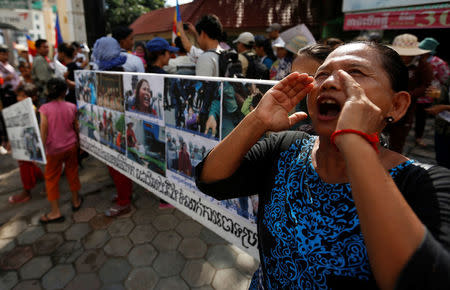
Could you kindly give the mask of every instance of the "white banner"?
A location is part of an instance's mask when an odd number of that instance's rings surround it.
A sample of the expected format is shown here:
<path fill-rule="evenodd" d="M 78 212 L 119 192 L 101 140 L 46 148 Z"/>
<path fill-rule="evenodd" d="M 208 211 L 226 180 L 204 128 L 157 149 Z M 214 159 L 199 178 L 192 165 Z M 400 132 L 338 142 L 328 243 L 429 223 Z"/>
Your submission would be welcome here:
<path fill-rule="evenodd" d="M 196 188 L 194 179 L 196 166 L 216 144 L 228 134 L 257 104 L 264 93 L 277 82 L 269 81 L 149 74 L 81 71 L 76 71 L 75 79 L 80 125 L 80 140 L 82 149 L 124 174 L 159 197 L 165 200 L 230 242 L 234 244 L 258 259 L 256 220 L 258 201 L 256 196 L 220 201 L 205 195 Z"/>
<path fill-rule="evenodd" d="M 46 162 L 45 153 L 34 108 L 30 97 L 26 99 L 10 106 L 6 108 L 2 111 L 12 151 L 12 156 L 14 159 L 28 161 L 34 161 L 45 164 Z"/>

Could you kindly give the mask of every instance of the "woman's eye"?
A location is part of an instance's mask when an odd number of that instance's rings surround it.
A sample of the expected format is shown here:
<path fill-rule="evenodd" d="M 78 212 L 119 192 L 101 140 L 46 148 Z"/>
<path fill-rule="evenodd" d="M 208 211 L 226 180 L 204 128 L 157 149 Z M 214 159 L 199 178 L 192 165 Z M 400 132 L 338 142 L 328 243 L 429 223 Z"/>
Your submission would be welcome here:
<path fill-rule="evenodd" d="M 363 74 L 360 70 L 356 69 L 353 69 L 346 72 L 349 74 L 352 75 L 363 75 Z"/>
<path fill-rule="evenodd" d="M 322 72 L 318 73 L 315 77 L 315 79 L 320 79 L 328 77 L 329 74 L 325 72 Z"/>

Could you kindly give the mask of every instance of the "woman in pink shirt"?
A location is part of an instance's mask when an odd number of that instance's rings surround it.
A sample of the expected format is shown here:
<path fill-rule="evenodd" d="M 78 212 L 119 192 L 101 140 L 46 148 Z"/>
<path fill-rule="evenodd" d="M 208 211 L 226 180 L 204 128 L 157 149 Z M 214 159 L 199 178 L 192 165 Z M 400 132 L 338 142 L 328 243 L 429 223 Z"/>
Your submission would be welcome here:
<path fill-rule="evenodd" d="M 45 147 L 47 162 L 45 169 L 45 178 L 47 195 L 51 205 L 51 211 L 40 218 L 41 223 L 63 222 L 65 217 L 61 215 L 59 207 L 59 180 L 61 176 L 63 163 L 65 172 L 72 194 L 72 209 L 75 211 L 79 209 L 83 200 L 78 193 L 80 189 L 80 183 L 78 175 L 78 124 L 76 116 L 76 107 L 74 104 L 64 101 L 67 88 L 66 83 L 62 80 L 54 78 L 50 80 L 47 85 L 49 102 L 41 106 L 39 110 L 41 118 L 41 135 Z"/>

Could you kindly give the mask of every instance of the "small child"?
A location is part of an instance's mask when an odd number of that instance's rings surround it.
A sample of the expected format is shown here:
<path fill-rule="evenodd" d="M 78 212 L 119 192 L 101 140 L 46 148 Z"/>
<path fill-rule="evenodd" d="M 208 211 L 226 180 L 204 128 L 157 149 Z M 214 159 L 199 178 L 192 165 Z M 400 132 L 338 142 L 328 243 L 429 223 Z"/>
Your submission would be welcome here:
<path fill-rule="evenodd" d="M 8 200 L 11 204 L 26 202 L 31 199 L 31 191 L 35 186 L 38 180 L 44 178 L 43 174 L 41 170 L 34 162 L 30 161 L 26 161 L 18 160 L 19 168 L 23 187 L 23 191 L 18 194 L 10 196 Z M 26 98 L 30 97 L 33 101 L 37 99 L 37 88 L 32 84 L 28 83 L 19 86 L 16 90 L 17 102 L 25 100 Z M 34 109 L 36 112 L 36 108 L 34 105 Z"/>
<path fill-rule="evenodd" d="M 61 176 L 63 163 L 65 172 L 72 194 L 72 210 L 75 211 L 80 208 L 83 200 L 78 193 L 81 187 L 78 175 L 78 122 L 76 116 L 77 111 L 75 105 L 64 100 L 67 88 L 67 86 L 64 80 L 53 78 L 47 82 L 48 98 L 48 103 L 44 104 L 39 110 L 41 118 L 41 135 L 45 147 L 47 162 L 45 169 L 45 178 L 47 195 L 51 205 L 51 211 L 40 218 L 40 223 L 63 222 L 65 218 L 61 214 L 58 201 L 60 196 L 59 189 L 59 180 Z"/>

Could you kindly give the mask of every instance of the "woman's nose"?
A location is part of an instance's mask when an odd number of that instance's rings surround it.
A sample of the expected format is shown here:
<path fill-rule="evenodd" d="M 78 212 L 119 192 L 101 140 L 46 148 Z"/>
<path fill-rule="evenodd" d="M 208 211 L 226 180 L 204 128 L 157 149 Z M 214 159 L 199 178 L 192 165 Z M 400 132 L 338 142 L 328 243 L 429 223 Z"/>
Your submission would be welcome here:
<path fill-rule="evenodd" d="M 321 87 L 322 89 L 333 90 L 340 90 L 340 86 L 339 77 L 337 76 L 337 72 L 334 72 L 331 74 L 322 82 Z"/>

